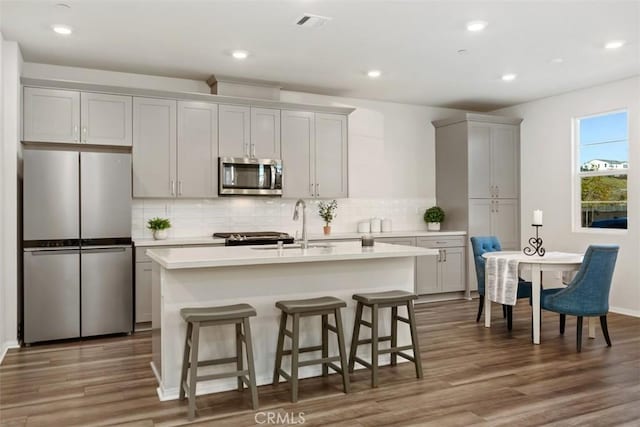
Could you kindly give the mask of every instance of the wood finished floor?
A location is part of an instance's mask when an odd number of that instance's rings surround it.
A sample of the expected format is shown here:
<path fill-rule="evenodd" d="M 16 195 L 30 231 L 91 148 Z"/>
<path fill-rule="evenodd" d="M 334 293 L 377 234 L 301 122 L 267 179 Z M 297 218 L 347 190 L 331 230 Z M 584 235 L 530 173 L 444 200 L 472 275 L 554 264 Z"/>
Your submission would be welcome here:
<path fill-rule="evenodd" d="M 352 375 L 352 394 L 342 395 L 340 377 L 334 374 L 327 379 L 315 378 L 301 381 L 299 404 L 288 403 L 289 389 L 286 384 L 259 387 L 261 411 L 284 414 L 304 412 L 305 426 L 451 426 L 484 425 L 488 426 L 569 425 L 573 426 L 640 425 L 640 318 L 609 314 L 609 327 L 614 347 L 607 347 L 598 327 L 596 340 L 584 338 L 582 354 L 575 353 L 575 318 L 568 318 L 565 337 L 558 334 L 558 315 L 545 313 L 541 346 L 533 346 L 530 341 L 530 309 L 523 303 L 514 309 L 514 329 L 508 333 L 499 308 L 494 304 L 494 324 L 490 330 L 475 322 L 476 301 L 456 301 L 416 306 L 425 379 L 415 380 L 412 364 L 405 363 L 395 368 L 381 368 L 379 389 L 370 390 L 368 373 L 362 370 Z M 84 426 L 111 425 L 142 426 L 175 426 L 188 424 L 186 417 L 186 402 L 160 402 L 157 397 L 155 380 L 150 369 L 151 335 L 146 332 L 129 337 L 106 338 L 81 342 L 45 345 L 9 351 L 0 367 L 0 426 Z M 198 397 L 199 416 L 193 424 L 201 426 L 256 426 L 248 392 L 233 392 Z"/>

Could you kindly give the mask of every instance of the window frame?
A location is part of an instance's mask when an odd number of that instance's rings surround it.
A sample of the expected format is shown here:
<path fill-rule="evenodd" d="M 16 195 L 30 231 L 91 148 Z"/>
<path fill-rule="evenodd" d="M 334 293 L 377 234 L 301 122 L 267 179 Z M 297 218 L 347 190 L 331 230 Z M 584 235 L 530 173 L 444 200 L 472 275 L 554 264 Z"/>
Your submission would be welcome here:
<path fill-rule="evenodd" d="M 625 107 L 581 116 L 572 118 L 572 179 L 573 186 L 572 211 L 572 227 L 574 232 L 600 234 L 627 234 L 629 226 L 627 222 L 627 229 L 584 227 L 582 225 L 582 203 L 581 178 L 587 176 L 602 176 L 623 175 L 627 176 L 627 195 L 629 190 L 628 182 L 629 171 L 632 165 L 618 170 L 596 171 L 581 171 L 580 152 L 580 122 L 585 119 L 621 113 L 626 113 L 627 118 L 625 132 L 627 144 L 627 161 L 629 164 L 629 109 Z M 627 196 L 627 217 L 629 217 L 629 205 Z"/>

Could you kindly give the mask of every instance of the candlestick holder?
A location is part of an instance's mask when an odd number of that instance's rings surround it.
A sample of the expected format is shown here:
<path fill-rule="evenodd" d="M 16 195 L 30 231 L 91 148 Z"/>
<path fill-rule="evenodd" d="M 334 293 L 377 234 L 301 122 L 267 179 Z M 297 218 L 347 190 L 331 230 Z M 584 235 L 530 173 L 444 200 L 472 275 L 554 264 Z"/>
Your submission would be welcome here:
<path fill-rule="evenodd" d="M 529 240 L 529 245 L 523 249 L 523 253 L 528 256 L 538 255 L 542 257 L 545 253 L 545 249 L 542 245 L 544 240 L 539 236 L 539 227 L 542 227 L 542 225 L 531 224 L 535 229 L 535 237 L 531 237 Z"/>

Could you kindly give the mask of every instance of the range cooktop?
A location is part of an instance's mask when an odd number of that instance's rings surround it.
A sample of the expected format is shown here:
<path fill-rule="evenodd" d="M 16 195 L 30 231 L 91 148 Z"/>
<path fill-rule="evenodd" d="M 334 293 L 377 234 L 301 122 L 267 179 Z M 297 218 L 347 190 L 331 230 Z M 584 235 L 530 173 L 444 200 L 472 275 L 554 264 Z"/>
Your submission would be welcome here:
<path fill-rule="evenodd" d="M 287 233 L 270 231 L 260 231 L 258 232 L 218 232 L 213 234 L 213 237 L 220 238 L 224 238 L 226 247 L 227 246 L 258 245 L 278 244 L 277 242 L 281 241 L 285 244 L 289 244 L 294 242 L 294 238 Z"/>

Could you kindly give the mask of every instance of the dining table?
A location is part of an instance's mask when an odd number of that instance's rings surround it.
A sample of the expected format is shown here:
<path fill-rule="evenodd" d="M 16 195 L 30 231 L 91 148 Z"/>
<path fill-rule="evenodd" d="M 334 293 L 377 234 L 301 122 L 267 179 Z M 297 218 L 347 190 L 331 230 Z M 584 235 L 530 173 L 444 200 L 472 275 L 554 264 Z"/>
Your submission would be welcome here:
<path fill-rule="evenodd" d="M 542 256 L 535 254 L 531 256 L 519 251 L 498 251 L 494 252 L 485 252 L 482 256 L 486 259 L 497 257 L 498 262 L 518 262 L 517 275 L 530 275 L 532 284 L 533 344 L 540 344 L 541 309 L 540 311 L 541 290 L 543 286 L 543 272 L 573 273 L 579 270 L 583 260 L 583 254 L 562 252 L 547 252 Z M 490 291 L 485 289 L 485 327 L 489 328 L 491 324 L 491 306 Z M 596 318 L 588 318 L 589 338 L 595 338 L 595 332 Z M 488 269 L 485 269 L 485 284 L 489 287 L 488 274 Z M 504 280 L 504 277 L 498 277 L 498 280 Z M 517 287 L 517 276 L 514 281 Z"/>

